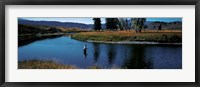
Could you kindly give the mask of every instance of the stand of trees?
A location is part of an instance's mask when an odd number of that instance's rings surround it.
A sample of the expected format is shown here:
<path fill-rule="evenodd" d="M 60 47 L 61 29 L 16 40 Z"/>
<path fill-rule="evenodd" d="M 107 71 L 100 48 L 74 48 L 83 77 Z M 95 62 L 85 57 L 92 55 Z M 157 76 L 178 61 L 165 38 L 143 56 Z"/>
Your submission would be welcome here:
<path fill-rule="evenodd" d="M 106 18 L 106 29 L 117 30 L 115 29 L 126 30 L 135 29 L 137 33 L 141 33 L 141 29 L 148 27 L 146 25 L 145 27 L 146 18 L 131 18 L 130 23 L 127 18 Z M 101 24 L 101 19 L 99 18 L 93 18 L 94 22 L 94 28 L 95 30 L 99 30 L 102 29 Z"/>
<path fill-rule="evenodd" d="M 131 18 L 131 23 L 134 28 L 135 28 L 136 32 L 137 33 L 141 33 L 141 29 L 145 27 L 145 24 L 144 24 L 146 20 L 146 18 Z"/>
<path fill-rule="evenodd" d="M 119 18 L 119 27 L 120 25 L 119 29 L 122 30 L 130 30 L 130 25 L 127 18 Z"/>

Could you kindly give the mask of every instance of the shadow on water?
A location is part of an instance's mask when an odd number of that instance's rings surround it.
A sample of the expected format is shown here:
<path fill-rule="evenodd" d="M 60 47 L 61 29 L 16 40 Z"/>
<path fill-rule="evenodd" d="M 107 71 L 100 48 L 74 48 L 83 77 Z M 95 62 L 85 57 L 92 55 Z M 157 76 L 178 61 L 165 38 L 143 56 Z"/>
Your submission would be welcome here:
<path fill-rule="evenodd" d="M 122 67 L 124 68 L 133 69 L 151 69 L 152 67 L 152 61 L 145 60 L 145 46 L 143 45 L 134 45 L 134 47 L 130 46 L 132 47 L 129 47 L 130 51 L 128 55 L 127 56 L 126 61 L 125 59 L 124 63 Z"/>
<path fill-rule="evenodd" d="M 22 36 L 24 37 L 20 36 L 18 38 L 18 47 L 19 47 L 30 44 L 30 43 L 41 40 L 47 39 L 51 39 L 59 37 L 63 36 L 62 35 L 58 35 L 46 36 L 42 36 L 38 37 L 38 36 L 31 35 L 29 36 Z"/>

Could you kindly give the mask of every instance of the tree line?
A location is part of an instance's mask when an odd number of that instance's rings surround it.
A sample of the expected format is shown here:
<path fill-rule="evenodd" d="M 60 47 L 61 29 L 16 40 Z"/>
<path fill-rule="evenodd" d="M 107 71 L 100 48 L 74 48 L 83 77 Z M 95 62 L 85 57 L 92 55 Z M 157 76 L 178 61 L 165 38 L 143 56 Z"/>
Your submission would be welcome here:
<path fill-rule="evenodd" d="M 132 18 L 129 20 L 126 18 L 106 18 L 106 29 L 115 30 L 115 29 L 126 30 L 135 29 L 135 30 L 138 34 L 139 32 L 140 34 L 142 29 L 147 27 L 144 23 L 146 22 L 146 18 Z M 100 31 L 102 29 L 101 24 L 101 19 L 99 18 L 93 18 L 94 22 L 94 28 L 95 30 L 99 30 Z"/>

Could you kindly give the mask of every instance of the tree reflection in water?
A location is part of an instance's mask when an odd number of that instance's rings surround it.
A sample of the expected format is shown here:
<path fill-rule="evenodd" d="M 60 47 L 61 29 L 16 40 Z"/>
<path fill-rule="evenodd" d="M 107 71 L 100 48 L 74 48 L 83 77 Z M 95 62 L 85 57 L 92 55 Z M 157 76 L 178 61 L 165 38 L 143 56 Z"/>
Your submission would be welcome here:
<path fill-rule="evenodd" d="M 130 69 L 151 69 L 152 67 L 152 62 L 147 60 L 145 60 L 145 46 L 143 45 L 135 45 L 128 48 L 132 50 L 129 51 L 129 55 L 127 59 L 126 57 L 126 61 L 125 59 L 124 63 L 122 67 Z"/>
<path fill-rule="evenodd" d="M 116 47 L 115 49 L 114 45 L 108 45 L 107 49 L 108 47 L 107 53 L 109 66 L 112 67 L 112 65 L 116 57 Z"/>
<path fill-rule="evenodd" d="M 94 60 L 96 64 L 99 58 L 100 50 L 99 43 L 93 43 L 94 53 L 93 51 L 94 55 Z"/>

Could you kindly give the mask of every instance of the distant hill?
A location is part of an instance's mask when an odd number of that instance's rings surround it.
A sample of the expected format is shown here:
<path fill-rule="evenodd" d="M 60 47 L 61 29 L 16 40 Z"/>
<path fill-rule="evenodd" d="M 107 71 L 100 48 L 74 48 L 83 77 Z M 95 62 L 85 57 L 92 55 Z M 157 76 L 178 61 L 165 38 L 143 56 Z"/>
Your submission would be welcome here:
<path fill-rule="evenodd" d="M 158 28 L 161 23 L 162 29 L 167 29 L 174 30 L 179 29 L 177 30 L 182 30 L 182 22 L 181 21 L 167 22 L 151 21 L 146 21 L 145 24 L 147 28 L 145 29 L 154 30 L 158 29 Z M 132 20 L 128 20 L 129 26 L 131 22 L 131 21 Z"/>
<path fill-rule="evenodd" d="M 176 22 L 161 22 L 162 28 L 163 29 L 171 29 L 169 30 L 181 29 L 182 31 L 182 22 L 178 21 L 174 21 Z M 158 29 L 158 27 L 160 24 L 160 22 L 156 22 L 149 21 L 145 22 L 145 25 L 147 25 L 147 29 Z"/>
<path fill-rule="evenodd" d="M 95 25 L 91 24 L 76 23 L 72 22 L 66 22 L 50 21 L 35 21 L 23 19 L 19 18 L 18 21 L 19 24 L 30 25 L 36 25 L 55 27 L 60 27 L 69 28 L 73 28 L 88 29 L 93 29 L 93 26 Z M 178 21 L 174 21 L 176 22 L 161 22 L 162 28 L 163 29 L 172 29 L 170 30 L 178 29 L 182 29 L 182 22 Z M 160 22 L 146 21 L 145 24 L 148 27 L 145 29 L 158 29 L 158 27 L 160 24 Z M 105 29 L 106 29 L 106 24 L 102 24 L 102 28 Z M 130 24 L 130 21 L 129 22 Z"/>
<path fill-rule="evenodd" d="M 20 35 L 31 34 L 35 35 L 34 34 L 42 33 L 40 34 L 51 33 L 55 33 L 62 32 L 60 29 L 52 27 L 43 26 L 39 26 L 29 25 L 19 24 L 18 27 L 18 34 Z"/>
<path fill-rule="evenodd" d="M 18 24 L 33 25 L 38 25 L 47 26 L 58 27 L 73 28 L 89 29 L 92 29 L 93 28 L 93 24 L 86 24 L 80 23 L 66 22 L 51 21 L 35 21 L 23 19 L 18 19 Z"/>

